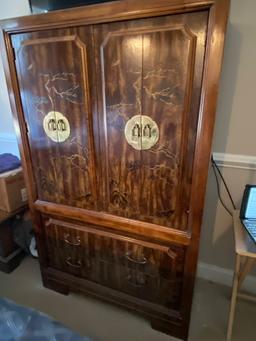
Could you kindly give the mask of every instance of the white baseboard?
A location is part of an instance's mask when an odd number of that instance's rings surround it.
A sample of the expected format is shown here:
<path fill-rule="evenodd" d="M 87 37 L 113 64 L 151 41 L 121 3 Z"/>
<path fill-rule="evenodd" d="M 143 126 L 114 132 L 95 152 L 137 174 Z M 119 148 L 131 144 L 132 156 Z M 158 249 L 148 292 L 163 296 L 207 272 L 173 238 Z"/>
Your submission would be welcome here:
<path fill-rule="evenodd" d="M 235 154 L 221 153 L 213 153 L 213 157 L 216 162 L 219 166 L 231 168 L 243 169 L 256 170 L 256 156 L 246 155 Z"/>
<path fill-rule="evenodd" d="M 19 157 L 20 157 L 16 136 L 12 134 L 4 133 L 0 133 L 0 154 L 5 153 L 11 153 Z"/>
<path fill-rule="evenodd" d="M 233 276 L 233 271 L 229 269 L 219 267 L 214 265 L 208 264 L 199 261 L 197 271 L 197 276 L 204 279 L 211 281 L 215 283 L 222 284 L 230 287 L 232 286 Z M 251 275 L 247 276 L 243 284 L 242 289 L 250 293 L 256 294 L 256 277 L 254 276 L 249 276 Z"/>

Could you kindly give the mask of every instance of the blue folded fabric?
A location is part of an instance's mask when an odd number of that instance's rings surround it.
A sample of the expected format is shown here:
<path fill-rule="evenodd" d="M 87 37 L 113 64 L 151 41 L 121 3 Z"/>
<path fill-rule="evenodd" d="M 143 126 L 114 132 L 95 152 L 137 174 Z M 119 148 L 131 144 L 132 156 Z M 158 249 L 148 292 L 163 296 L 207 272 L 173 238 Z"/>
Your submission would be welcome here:
<path fill-rule="evenodd" d="M 13 155 L 9 153 L 3 153 L 5 154 L 0 154 L 0 174 L 6 172 L 20 167 L 21 165 L 21 163 L 18 157 Z"/>

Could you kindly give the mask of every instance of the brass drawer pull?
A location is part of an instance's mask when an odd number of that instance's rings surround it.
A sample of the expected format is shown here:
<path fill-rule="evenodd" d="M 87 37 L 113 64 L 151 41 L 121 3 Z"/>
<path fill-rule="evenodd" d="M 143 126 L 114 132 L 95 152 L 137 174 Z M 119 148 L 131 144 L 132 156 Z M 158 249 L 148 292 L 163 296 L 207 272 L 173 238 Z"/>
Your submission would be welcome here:
<path fill-rule="evenodd" d="M 71 261 L 71 257 L 67 257 L 69 258 L 65 258 L 67 259 L 65 260 L 66 264 L 74 268 L 81 268 L 82 264 L 82 261 L 80 259 L 76 261 L 78 262 L 74 263 Z"/>
<path fill-rule="evenodd" d="M 80 246 L 81 244 L 81 240 L 79 236 L 76 236 L 74 241 L 72 240 L 70 240 L 70 234 L 66 233 L 64 235 L 64 242 L 72 246 Z"/>
<path fill-rule="evenodd" d="M 127 259 L 132 262 L 137 264 L 141 264 L 142 265 L 147 263 L 147 259 L 144 256 L 140 259 L 134 259 L 131 254 L 131 251 L 128 251 L 125 256 L 126 256 Z"/>

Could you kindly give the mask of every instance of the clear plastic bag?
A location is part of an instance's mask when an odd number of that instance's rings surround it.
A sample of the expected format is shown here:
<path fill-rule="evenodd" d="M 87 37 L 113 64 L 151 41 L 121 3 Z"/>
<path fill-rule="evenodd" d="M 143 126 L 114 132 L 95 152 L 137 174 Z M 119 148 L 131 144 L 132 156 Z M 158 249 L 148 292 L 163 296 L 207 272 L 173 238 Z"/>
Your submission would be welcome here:
<path fill-rule="evenodd" d="M 0 341 L 46 341 L 93 341 L 86 337 L 82 337 L 40 312 L 16 304 L 6 299 L 0 299 Z"/>

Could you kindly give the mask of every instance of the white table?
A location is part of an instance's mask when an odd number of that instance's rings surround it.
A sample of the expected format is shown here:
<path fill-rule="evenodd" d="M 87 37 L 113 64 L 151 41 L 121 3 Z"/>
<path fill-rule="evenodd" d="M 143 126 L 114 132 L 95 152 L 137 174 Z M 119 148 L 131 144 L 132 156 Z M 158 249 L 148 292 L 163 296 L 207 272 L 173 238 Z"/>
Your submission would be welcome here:
<path fill-rule="evenodd" d="M 248 274 L 251 270 L 256 261 L 256 245 L 249 235 L 246 231 L 241 222 L 239 216 L 239 211 L 235 210 L 233 216 L 233 222 L 235 242 L 236 263 L 235 268 L 233 282 L 232 294 L 229 317 L 227 335 L 227 341 L 231 341 L 233 325 L 235 313 L 236 302 L 238 297 L 251 300 L 256 302 L 256 297 L 248 294 L 242 293 L 239 291 L 244 280 Z"/>

